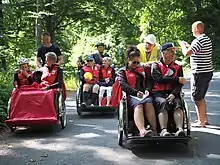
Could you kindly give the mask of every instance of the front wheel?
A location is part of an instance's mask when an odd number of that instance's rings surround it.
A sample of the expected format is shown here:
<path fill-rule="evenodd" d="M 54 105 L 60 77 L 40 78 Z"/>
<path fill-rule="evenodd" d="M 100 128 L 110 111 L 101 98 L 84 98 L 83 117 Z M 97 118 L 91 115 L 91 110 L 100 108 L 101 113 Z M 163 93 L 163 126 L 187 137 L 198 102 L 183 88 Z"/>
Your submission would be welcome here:
<path fill-rule="evenodd" d="M 120 130 L 120 125 L 118 123 L 118 145 L 123 146 L 123 131 Z"/>
<path fill-rule="evenodd" d="M 63 100 L 62 95 L 60 95 L 59 100 L 59 104 L 60 116 L 60 120 L 61 128 L 64 129 L 65 128 L 67 124 L 66 109 L 65 101 Z"/>
<path fill-rule="evenodd" d="M 14 132 L 16 129 L 16 127 L 10 127 L 11 132 Z"/>

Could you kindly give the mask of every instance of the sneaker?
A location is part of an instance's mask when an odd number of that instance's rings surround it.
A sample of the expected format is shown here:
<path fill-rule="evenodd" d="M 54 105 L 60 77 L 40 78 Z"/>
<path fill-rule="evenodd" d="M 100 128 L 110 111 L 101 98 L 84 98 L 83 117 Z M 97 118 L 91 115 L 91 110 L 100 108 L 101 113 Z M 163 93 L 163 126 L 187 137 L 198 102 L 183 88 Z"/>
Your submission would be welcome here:
<path fill-rule="evenodd" d="M 171 134 L 166 130 L 168 129 L 163 129 L 160 134 L 160 136 L 170 136 Z"/>
<path fill-rule="evenodd" d="M 175 136 L 185 136 L 185 133 L 183 129 L 179 129 L 175 134 Z"/>
<path fill-rule="evenodd" d="M 95 105 L 93 104 L 89 105 L 93 107 Z"/>
<path fill-rule="evenodd" d="M 82 102 L 81 106 L 83 107 L 87 107 L 86 103 L 84 102 Z"/>

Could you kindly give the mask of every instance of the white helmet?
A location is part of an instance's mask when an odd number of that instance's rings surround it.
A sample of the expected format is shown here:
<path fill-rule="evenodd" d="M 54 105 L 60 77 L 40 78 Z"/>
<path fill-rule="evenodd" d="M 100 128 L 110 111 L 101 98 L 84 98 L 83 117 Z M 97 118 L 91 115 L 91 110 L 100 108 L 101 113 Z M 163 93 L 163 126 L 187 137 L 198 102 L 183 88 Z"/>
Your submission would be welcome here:
<path fill-rule="evenodd" d="M 18 65 L 27 64 L 29 63 L 29 60 L 27 58 L 23 58 L 23 57 L 19 60 Z"/>

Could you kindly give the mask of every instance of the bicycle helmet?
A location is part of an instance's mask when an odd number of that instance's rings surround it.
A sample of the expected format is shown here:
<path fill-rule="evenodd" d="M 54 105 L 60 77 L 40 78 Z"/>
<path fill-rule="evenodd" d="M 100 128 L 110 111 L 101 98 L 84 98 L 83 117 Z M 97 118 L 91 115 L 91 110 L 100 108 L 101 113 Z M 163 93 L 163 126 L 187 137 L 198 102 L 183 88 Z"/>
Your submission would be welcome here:
<path fill-rule="evenodd" d="M 29 63 L 29 60 L 27 58 L 23 58 L 23 57 L 19 60 L 18 65 L 27 64 Z"/>

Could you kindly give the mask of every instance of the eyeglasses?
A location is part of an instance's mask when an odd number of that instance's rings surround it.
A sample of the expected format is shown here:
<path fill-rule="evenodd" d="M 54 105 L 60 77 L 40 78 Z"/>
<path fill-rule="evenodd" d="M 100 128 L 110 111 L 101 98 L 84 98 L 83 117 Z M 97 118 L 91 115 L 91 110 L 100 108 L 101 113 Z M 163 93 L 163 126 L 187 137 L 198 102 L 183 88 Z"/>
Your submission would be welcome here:
<path fill-rule="evenodd" d="M 87 62 L 93 62 L 93 60 L 87 60 Z"/>
<path fill-rule="evenodd" d="M 134 65 L 138 64 L 137 65 L 141 63 L 138 61 L 132 61 L 133 66 Z"/>

